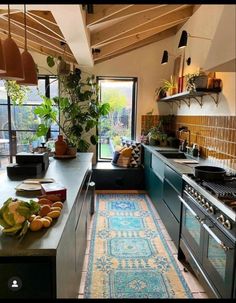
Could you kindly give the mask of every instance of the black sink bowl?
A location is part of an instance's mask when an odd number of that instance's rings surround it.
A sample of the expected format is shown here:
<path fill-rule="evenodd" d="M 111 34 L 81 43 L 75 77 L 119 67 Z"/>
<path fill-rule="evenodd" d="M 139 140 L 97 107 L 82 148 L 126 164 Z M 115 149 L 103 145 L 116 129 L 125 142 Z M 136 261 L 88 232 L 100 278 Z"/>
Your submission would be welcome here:
<path fill-rule="evenodd" d="M 160 152 L 159 150 L 159 153 L 163 156 L 167 158 L 174 159 L 187 159 L 186 155 L 182 152 Z"/>

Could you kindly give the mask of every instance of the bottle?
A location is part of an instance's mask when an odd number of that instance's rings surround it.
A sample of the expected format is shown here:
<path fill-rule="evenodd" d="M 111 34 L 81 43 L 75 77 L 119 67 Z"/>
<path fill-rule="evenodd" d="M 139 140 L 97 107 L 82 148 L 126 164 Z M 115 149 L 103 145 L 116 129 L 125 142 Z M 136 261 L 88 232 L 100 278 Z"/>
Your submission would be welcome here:
<path fill-rule="evenodd" d="M 199 152 L 197 144 L 194 144 L 193 146 L 192 155 L 195 157 L 197 157 Z"/>
<path fill-rule="evenodd" d="M 56 142 L 55 143 L 55 155 L 62 156 L 60 155 L 65 155 L 67 150 L 67 143 L 64 141 L 63 136 L 64 135 L 58 135 L 58 138 Z"/>

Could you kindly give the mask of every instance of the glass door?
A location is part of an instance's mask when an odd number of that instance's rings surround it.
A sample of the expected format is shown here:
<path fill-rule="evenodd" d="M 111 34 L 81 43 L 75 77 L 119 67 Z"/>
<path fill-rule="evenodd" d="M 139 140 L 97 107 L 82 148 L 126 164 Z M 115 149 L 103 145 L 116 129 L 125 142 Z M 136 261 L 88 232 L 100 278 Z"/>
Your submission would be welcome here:
<path fill-rule="evenodd" d="M 232 295 L 233 281 L 234 277 L 233 277 L 235 265 L 235 248 L 232 242 L 209 220 L 208 220 L 203 223 L 202 224 L 204 231 L 204 241 L 203 262 L 202 260 L 203 267 L 210 277 L 213 283 L 223 298 L 230 298 Z"/>
<path fill-rule="evenodd" d="M 202 239 L 203 233 L 201 221 L 204 220 L 204 215 L 194 203 L 188 197 L 184 196 L 184 198 L 183 198 L 179 196 L 179 197 L 182 202 L 182 224 L 181 229 L 182 227 L 182 233 L 181 235 L 190 248 L 196 259 L 200 262 L 201 262 L 202 256 L 202 244 L 203 246 Z"/>
<path fill-rule="evenodd" d="M 110 111 L 108 115 L 101 118 L 99 127 L 98 128 L 98 150 L 97 155 L 98 161 L 109 161 L 112 159 L 114 151 L 122 147 L 122 139 L 127 140 L 131 140 L 135 139 L 136 103 L 137 78 L 117 77 L 98 77 L 98 82 L 100 90 L 100 103 L 110 103 Z"/>

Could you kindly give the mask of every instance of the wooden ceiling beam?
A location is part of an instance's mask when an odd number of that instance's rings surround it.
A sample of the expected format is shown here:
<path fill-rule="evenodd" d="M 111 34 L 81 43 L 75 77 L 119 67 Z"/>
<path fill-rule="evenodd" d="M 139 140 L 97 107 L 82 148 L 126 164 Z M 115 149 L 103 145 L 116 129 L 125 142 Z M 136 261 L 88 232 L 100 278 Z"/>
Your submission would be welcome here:
<path fill-rule="evenodd" d="M 44 27 L 40 29 L 40 27 L 36 24 L 33 22 L 28 22 L 31 20 L 27 20 L 27 32 L 34 32 L 41 35 L 46 36 L 54 40 L 62 41 L 65 42 L 65 41 L 64 37 L 60 36 L 58 37 L 55 32 L 48 30 L 46 32 Z M 24 22 L 22 18 L 14 18 L 12 22 L 19 25 L 22 28 L 24 28 Z M 19 20 L 21 21 L 18 21 Z"/>
<path fill-rule="evenodd" d="M 87 14 L 86 17 L 86 24 L 88 27 L 95 24 L 100 22 L 110 17 L 115 14 L 125 10 L 134 5 L 113 5 L 107 4 L 109 5 L 94 5 L 94 13 L 92 14 Z"/>
<path fill-rule="evenodd" d="M 162 7 L 148 11 L 144 13 L 140 16 L 139 14 L 135 15 L 107 28 L 107 29 L 102 30 L 97 33 L 93 34 L 92 32 L 91 37 L 91 45 L 92 47 L 96 47 L 100 44 L 109 40 L 111 40 L 125 33 L 138 27 L 140 27 L 140 23 L 141 24 L 143 25 L 168 14 L 176 10 L 182 9 L 188 5 L 167 5 Z"/>
<path fill-rule="evenodd" d="M 40 11 L 28 10 L 27 13 L 35 17 L 36 18 L 37 18 L 47 23 L 58 27 L 58 26 L 51 12 L 49 11 Z"/>
<path fill-rule="evenodd" d="M 124 54 L 134 50 L 148 45 L 154 43 L 172 36 L 175 34 L 176 34 L 176 27 L 171 27 L 173 28 L 170 28 L 154 35 L 143 40 L 133 44 L 118 51 L 105 57 L 101 58 L 95 56 L 94 60 L 96 65 L 97 64 L 106 61 L 113 58 Z"/>
<path fill-rule="evenodd" d="M 47 55 L 49 55 L 55 57 L 62 56 L 66 62 L 76 63 L 76 61 L 73 55 L 69 54 L 63 54 L 63 52 L 60 52 L 56 49 L 52 47 L 44 45 L 44 46 L 41 44 L 34 41 L 29 41 L 29 43 L 27 43 L 28 50 L 30 51 L 30 50 Z M 24 39 L 22 36 L 12 33 L 13 40 L 17 43 L 18 47 L 24 49 Z M 4 39 L 6 34 L 0 31 L 0 38 L 3 39 Z"/>
<path fill-rule="evenodd" d="M 44 38 L 38 34 L 36 34 L 29 30 L 29 32 L 27 29 L 27 41 L 28 43 L 31 41 L 35 43 L 37 43 L 41 45 L 43 44 L 46 46 L 50 46 L 55 49 L 62 53 L 64 51 L 64 47 L 62 47 L 58 41 L 52 41 L 53 39 L 51 38 L 49 42 L 49 39 Z M 24 38 L 24 26 L 18 24 L 13 20 L 11 20 L 11 35 L 15 34 Z M 8 33 L 8 27 L 7 20 L 4 20 L 7 22 L 3 23 L 1 21 L 1 28 L 0 28 L 2 32 Z M 0 16 L 1 19 L 5 19 L 5 17 Z M 12 27 L 15 26 L 15 28 Z"/>
<path fill-rule="evenodd" d="M 143 33 L 121 40 L 117 41 L 113 43 L 103 47 L 100 49 L 100 53 L 97 55 L 97 59 L 98 58 L 106 57 L 113 53 L 117 52 L 122 49 L 130 46 L 136 43 L 148 38 L 164 31 L 174 26 L 172 25 L 173 26 L 167 25 L 158 29 L 154 29 L 154 30 Z M 184 21 L 180 19 L 179 23 Z"/>
<path fill-rule="evenodd" d="M 105 18 L 99 22 L 95 23 L 97 24 L 108 21 L 115 20 L 126 17 L 130 17 L 137 14 L 143 13 L 150 10 L 155 9 L 158 7 L 166 6 L 165 4 L 163 5 L 159 5 L 155 4 L 153 5 L 149 4 L 147 5 L 143 5 L 135 4 L 137 5 L 132 5 L 126 9 L 116 13 L 111 16 L 109 16 L 106 18 Z M 91 27 L 91 31 L 93 31 L 92 25 Z"/>
<path fill-rule="evenodd" d="M 122 35 L 121 35 L 114 39 L 106 42 L 101 45 L 97 45 L 96 48 L 99 48 L 112 43 L 119 40 L 134 36 L 135 35 L 139 35 L 143 33 L 157 29 L 164 26 L 168 26 L 170 27 L 176 24 L 178 24 L 187 19 L 192 15 L 192 7 L 187 7 L 183 9 L 182 10 L 173 12 L 167 15 L 168 16 L 163 16 L 153 21 L 140 26 Z"/>

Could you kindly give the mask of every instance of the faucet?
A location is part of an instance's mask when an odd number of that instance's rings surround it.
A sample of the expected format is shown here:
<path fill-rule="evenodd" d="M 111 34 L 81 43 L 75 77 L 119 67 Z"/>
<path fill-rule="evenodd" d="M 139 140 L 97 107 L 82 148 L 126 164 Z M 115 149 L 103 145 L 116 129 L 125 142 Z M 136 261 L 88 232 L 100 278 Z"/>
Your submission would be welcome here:
<path fill-rule="evenodd" d="M 180 134 L 183 132 L 187 133 L 186 132 L 188 133 L 188 144 L 190 147 L 190 136 L 191 134 L 189 129 L 187 128 L 189 127 L 183 126 L 181 127 L 180 127 L 178 131 L 179 131 L 179 135 Z M 182 149 L 185 149 L 184 145 L 183 147 L 182 145 Z"/>

